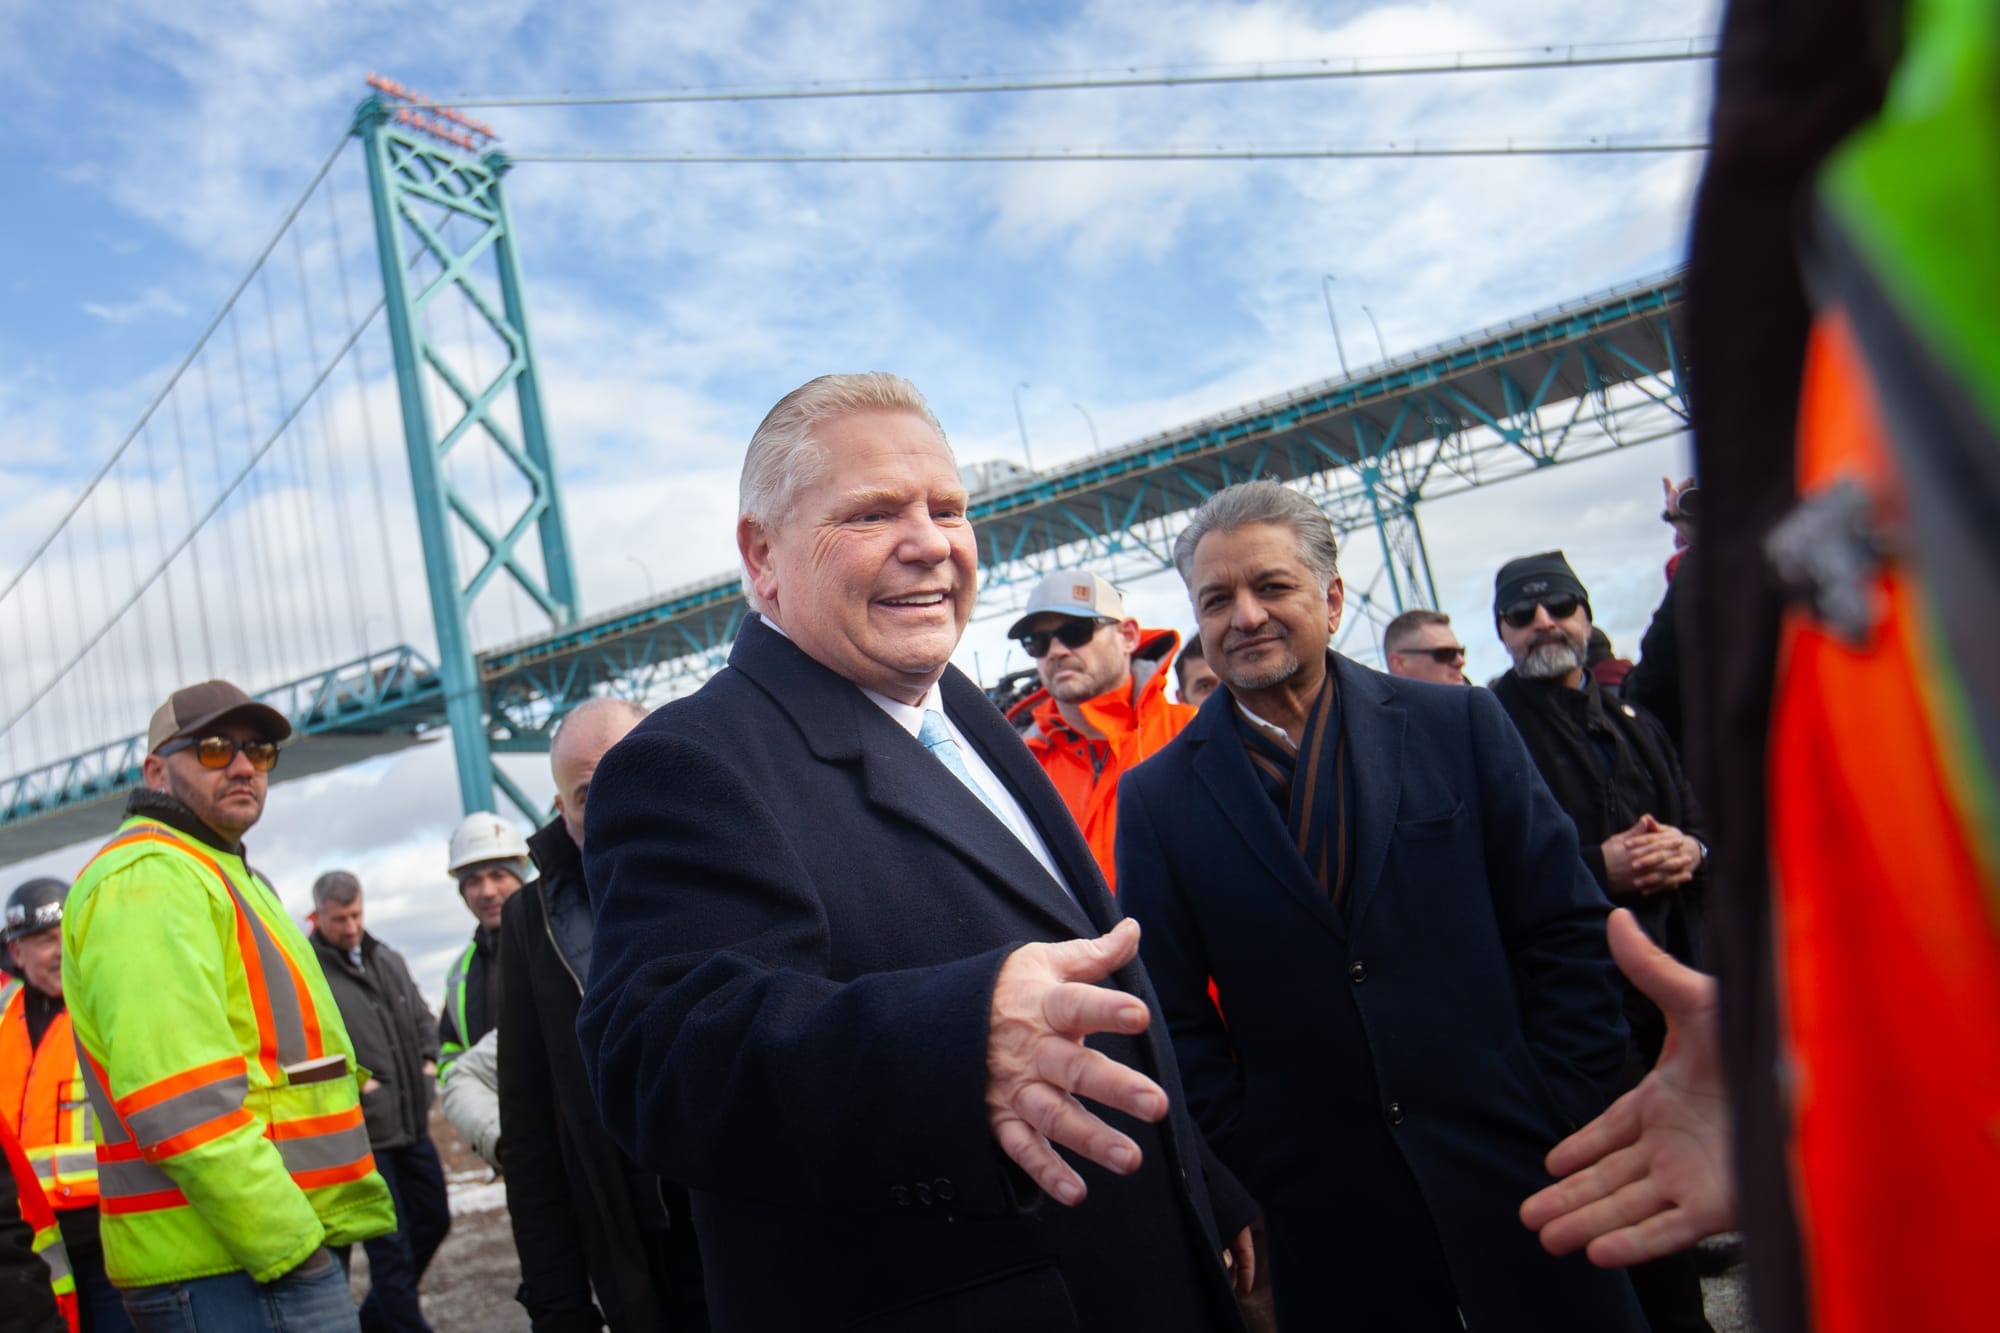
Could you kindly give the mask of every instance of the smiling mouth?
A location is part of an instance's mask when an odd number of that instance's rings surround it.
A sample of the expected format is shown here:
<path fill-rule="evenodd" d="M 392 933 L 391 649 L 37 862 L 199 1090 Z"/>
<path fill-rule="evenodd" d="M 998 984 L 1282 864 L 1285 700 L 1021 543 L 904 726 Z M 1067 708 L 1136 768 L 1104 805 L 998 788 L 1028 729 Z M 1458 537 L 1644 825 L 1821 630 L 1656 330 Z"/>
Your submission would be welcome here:
<path fill-rule="evenodd" d="M 1267 646 L 1276 646 L 1282 643 L 1280 638 L 1273 636 L 1242 641 L 1225 649 L 1226 653 L 1234 653 L 1252 650 Z"/>
<path fill-rule="evenodd" d="M 943 605 L 948 601 L 949 593 L 944 591 L 908 594 L 900 597 L 879 599 L 879 605 L 902 608 L 929 608 Z"/>

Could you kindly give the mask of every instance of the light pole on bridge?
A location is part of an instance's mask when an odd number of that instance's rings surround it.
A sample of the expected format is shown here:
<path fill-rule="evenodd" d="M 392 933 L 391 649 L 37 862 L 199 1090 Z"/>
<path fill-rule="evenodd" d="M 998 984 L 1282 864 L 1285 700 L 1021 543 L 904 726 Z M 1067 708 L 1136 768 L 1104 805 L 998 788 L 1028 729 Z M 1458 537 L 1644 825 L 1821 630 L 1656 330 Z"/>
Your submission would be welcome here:
<path fill-rule="evenodd" d="M 1349 377 L 1350 373 L 1331 292 L 1331 287 L 1335 280 L 1334 274 L 1323 274 L 1322 287 L 1330 323 L 1335 341 L 1343 378 Z"/>
<path fill-rule="evenodd" d="M 1083 417 L 1089 429 L 1093 444 L 1093 452 L 1101 452 L 1101 444 L 1097 429 L 1091 416 L 1080 402 L 1073 402 L 1073 405 Z"/>

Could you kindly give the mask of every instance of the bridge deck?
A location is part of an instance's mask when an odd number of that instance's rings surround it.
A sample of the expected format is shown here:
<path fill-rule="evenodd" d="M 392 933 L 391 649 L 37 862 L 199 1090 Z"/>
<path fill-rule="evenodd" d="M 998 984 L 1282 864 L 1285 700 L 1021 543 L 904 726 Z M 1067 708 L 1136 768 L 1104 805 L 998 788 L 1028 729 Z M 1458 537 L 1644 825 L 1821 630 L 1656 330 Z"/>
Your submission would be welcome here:
<path fill-rule="evenodd" d="M 1222 486 L 1261 475 L 1294 482 L 1345 472 L 1385 486 L 1409 504 L 1422 498 L 1428 474 L 1397 465 L 1421 449 L 1439 450 L 1473 435 L 1523 468 L 1555 463 L 1568 431 L 1548 427 L 1544 409 L 1589 404 L 1608 421 L 1607 392 L 1630 388 L 1678 417 L 1681 370 L 1672 319 L 1683 298 L 1678 273 L 1583 299 L 1112 449 L 1049 473 L 1026 474 L 974 495 L 971 511 L 987 586 L 1038 575 L 1057 558 L 1100 558 L 1137 545 L 1163 560 L 1165 525 Z M 479 655 L 500 752 L 546 749 L 549 718 L 561 704 L 614 679 L 642 687 L 681 675 L 700 676 L 720 663 L 746 609 L 737 576 L 726 573 Z M 413 650 L 398 647 L 265 692 L 300 732 L 278 771 L 290 780 L 418 744 L 445 725 L 444 699 L 434 672 Z M 98 835 L 109 828 L 125 792 L 138 783 L 143 740 L 134 736 L 0 782 L 0 865 Z M 1462 471 L 1445 485 L 1480 484 Z"/>

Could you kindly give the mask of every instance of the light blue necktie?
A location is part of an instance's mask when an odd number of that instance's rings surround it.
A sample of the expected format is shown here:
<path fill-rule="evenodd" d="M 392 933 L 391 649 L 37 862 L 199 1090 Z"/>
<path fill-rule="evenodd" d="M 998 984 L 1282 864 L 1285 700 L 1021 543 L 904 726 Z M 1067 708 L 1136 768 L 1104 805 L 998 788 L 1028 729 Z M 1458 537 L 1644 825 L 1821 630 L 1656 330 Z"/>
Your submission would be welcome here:
<path fill-rule="evenodd" d="M 1000 822 L 1011 830 L 1013 825 L 994 798 L 969 770 L 960 747 L 950 731 L 942 714 L 934 709 L 927 709 L 917 738 L 962 784 L 972 791 Z"/>

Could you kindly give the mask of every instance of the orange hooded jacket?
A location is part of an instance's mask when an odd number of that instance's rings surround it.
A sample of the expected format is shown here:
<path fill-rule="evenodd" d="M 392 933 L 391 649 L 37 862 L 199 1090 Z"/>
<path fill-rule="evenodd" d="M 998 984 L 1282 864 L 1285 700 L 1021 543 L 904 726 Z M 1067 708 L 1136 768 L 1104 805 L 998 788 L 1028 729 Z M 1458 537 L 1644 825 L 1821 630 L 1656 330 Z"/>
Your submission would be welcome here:
<path fill-rule="evenodd" d="M 1116 787 L 1120 775 L 1169 743 L 1195 717 L 1195 707 L 1167 699 L 1168 669 L 1181 642 L 1175 630 L 1141 630 L 1140 641 L 1132 656 L 1130 679 L 1079 706 L 1086 720 L 1106 737 L 1101 742 L 1079 734 L 1062 717 L 1056 700 L 1043 688 L 1020 701 L 1008 713 L 1030 750 L 1058 790 L 1085 837 L 1111 890 L 1115 893 L 1114 847 L 1116 820 Z"/>

